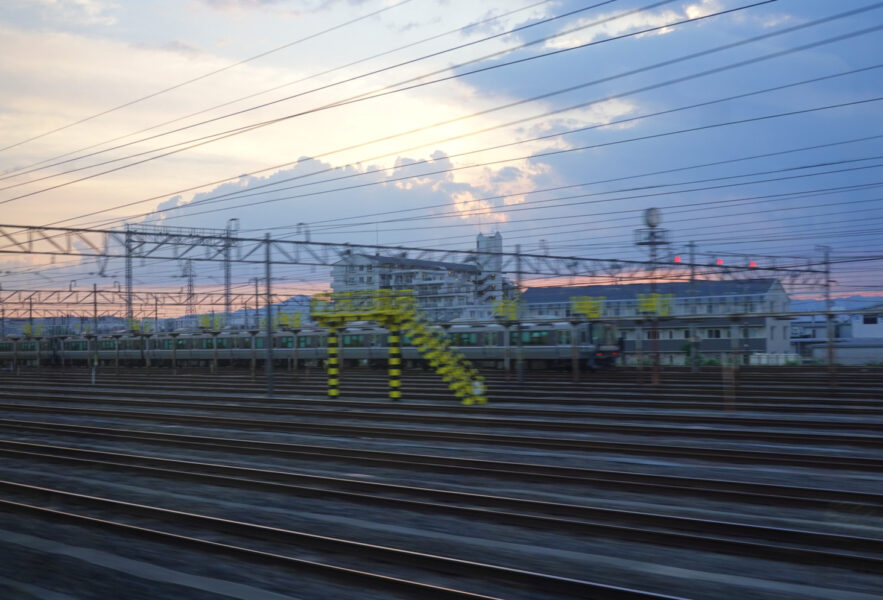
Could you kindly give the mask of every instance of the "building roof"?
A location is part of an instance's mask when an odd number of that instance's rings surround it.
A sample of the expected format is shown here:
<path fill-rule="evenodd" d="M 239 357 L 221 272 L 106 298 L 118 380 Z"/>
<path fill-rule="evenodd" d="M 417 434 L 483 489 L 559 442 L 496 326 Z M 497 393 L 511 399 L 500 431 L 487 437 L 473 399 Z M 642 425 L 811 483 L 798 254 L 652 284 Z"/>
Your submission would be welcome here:
<path fill-rule="evenodd" d="M 525 302 L 536 303 L 568 302 L 571 297 L 587 296 L 592 297 L 602 296 L 610 300 L 625 300 L 636 299 L 638 294 L 651 294 L 651 286 L 648 282 L 639 284 L 576 286 L 564 286 L 529 288 L 521 295 Z M 763 279 L 719 281 L 704 280 L 693 282 L 693 293 L 698 297 L 758 294 L 764 294 L 771 290 L 778 280 L 771 278 Z M 670 283 L 657 283 L 655 292 L 662 294 L 671 294 L 677 297 L 690 297 L 692 285 L 688 282 L 672 282 Z"/>
<path fill-rule="evenodd" d="M 478 273 L 480 271 L 479 267 L 471 263 L 455 263 L 389 256 L 358 254 L 351 255 L 356 256 L 369 260 L 376 265 L 442 270 L 457 271 L 465 271 Z"/>

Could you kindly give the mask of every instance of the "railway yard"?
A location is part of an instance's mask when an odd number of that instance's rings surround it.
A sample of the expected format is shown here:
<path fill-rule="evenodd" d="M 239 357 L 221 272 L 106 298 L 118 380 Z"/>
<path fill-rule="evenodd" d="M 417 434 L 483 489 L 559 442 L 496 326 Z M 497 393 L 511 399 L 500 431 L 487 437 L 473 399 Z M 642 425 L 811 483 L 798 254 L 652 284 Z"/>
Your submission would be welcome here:
<path fill-rule="evenodd" d="M 404 372 L 402 402 L 390 402 L 384 372 L 346 368 L 339 399 L 327 399 L 323 371 L 278 373 L 274 398 L 265 396 L 263 378 L 237 371 L 127 369 L 100 373 L 94 383 L 86 369 L 36 369 L 0 373 L 0 597 L 30 600 L 170 598 L 252 600 L 378 598 L 818 599 L 869 600 L 883 597 L 883 381 L 879 367 L 841 369 L 834 387 L 823 370 L 744 368 L 734 389 L 723 386 L 720 372 L 665 371 L 661 385 L 639 385 L 639 373 L 628 369 L 585 374 L 576 383 L 565 373 L 527 373 L 524 382 L 489 374 L 487 406 L 462 406 L 447 392 L 436 374 Z"/>

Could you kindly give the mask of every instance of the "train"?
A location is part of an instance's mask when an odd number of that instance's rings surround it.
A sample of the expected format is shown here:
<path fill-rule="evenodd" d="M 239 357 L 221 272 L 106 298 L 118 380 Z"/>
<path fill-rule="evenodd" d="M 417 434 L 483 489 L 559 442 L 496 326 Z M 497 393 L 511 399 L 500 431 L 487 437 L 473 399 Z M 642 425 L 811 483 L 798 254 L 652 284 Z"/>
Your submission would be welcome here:
<path fill-rule="evenodd" d="M 266 359 L 266 332 L 251 330 L 203 330 L 151 333 L 121 331 L 91 335 L 7 336 L 0 339 L 0 364 L 9 369 L 13 365 L 89 365 L 134 366 L 211 367 L 257 367 Z M 604 369 L 614 367 L 621 355 L 622 343 L 615 325 L 607 323 L 525 322 L 518 327 L 499 324 L 448 324 L 434 326 L 443 330 L 452 348 L 460 352 L 479 369 L 508 369 L 520 356 L 526 369 L 570 369 L 575 357 L 585 369 Z M 280 329 L 272 331 L 272 361 L 279 366 L 294 368 L 321 366 L 327 357 L 327 331 L 320 327 L 306 327 L 298 330 Z M 388 356 L 387 330 L 370 322 L 352 322 L 338 332 L 340 359 L 344 367 L 385 367 Z M 405 334 L 402 338 L 401 356 L 405 368 L 426 368 L 426 362 Z"/>

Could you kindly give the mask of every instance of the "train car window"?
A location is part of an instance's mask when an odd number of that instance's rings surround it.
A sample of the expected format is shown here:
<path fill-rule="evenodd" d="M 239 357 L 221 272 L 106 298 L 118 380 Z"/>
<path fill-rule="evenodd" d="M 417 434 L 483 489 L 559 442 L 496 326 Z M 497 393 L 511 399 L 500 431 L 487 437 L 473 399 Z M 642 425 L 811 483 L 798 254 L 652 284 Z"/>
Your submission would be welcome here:
<path fill-rule="evenodd" d="M 501 346 L 503 341 L 503 336 L 502 332 L 486 332 L 483 334 L 484 338 L 484 346 Z"/>
<path fill-rule="evenodd" d="M 342 337 L 343 347 L 359 347 L 364 346 L 364 335 L 344 335 Z"/>
<path fill-rule="evenodd" d="M 476 346 L 478 343 L 478 332 L 458 332 L 453 334 L 452 335 L 453 346 Z"/>
<path fill-rule="evenodd" d="M 13 351 L 12 350 L 12 345 L 13 344 L 4 342 L 5 343 L 0 343 L 0 351 L 5 352 Z"/>
<path fill-rule="evenodd" d="M 265 338 L 256 336 L 255 339 L 255 347 L 259 349 L 265 347 Z"/>
<path fill-rule="evenodd" d="M 571 331 L 566 330 L 562 330 L 557 332 L 557 341 L 558 345 L 569 345 L 571 342 Z"/>
<path fill-rule="evenodd" d="M 521 331 L 521 341 L 523 345 L 549 345 L 549 331 Z M 518 336 L 518 332 L 510 332 L 510 342 L 513 346 L 517 344 Z"/>
<path fill-rule="evenodd" d="M 230 347 L 230 342 L 229 338 L 219 337 L 216 340 L 217 347 L 220 349 L 226 349 Z"/>

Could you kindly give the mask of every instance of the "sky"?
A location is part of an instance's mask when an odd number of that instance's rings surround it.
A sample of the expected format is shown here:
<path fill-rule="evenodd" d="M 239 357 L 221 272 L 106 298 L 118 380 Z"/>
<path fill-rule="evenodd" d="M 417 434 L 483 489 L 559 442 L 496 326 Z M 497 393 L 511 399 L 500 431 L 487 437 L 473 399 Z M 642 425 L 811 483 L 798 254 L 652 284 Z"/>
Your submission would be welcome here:
<path fill-rule="evenodd" d="M 793 265 L 820 258 L 819 246 L 829 246 L 838 295 L 881 294 L 883 211 L 883 4 L 867 0 L 698 0 L 684 1 L 316 0 L 7 0 L 0 16 L 0 221 L 5 224 L 107 227 L 144 223 L 181 227 L 222 228 L 235 217 L 243 235 L 293 238 L 308 228 L 312 240 L 452 249 L 474 249 L 476 233 L 502 233 L 505 250 L 625 260 L 647 257 L 634 242 L 645 208 L 659 207 L 670 244 L 660 251 L 666 260 L 687 255 L 687 243 L 695 242 L 699 261 L 732 264 Z M 5 289 L 89 287 L 122 279 L 122 265 L 114 263 L 102 279 L 91 261 L 6 255 L 0 259 L 0 284 Z M 328 270 L 300 266 L 278 267 L 279 285 L 294 292 L 327 289 Z M 138 263 L 134 281 L 142 287 L 181 287 L 181 264 Z M 219 288 L 221 265 L 199 265 L 199 289 Z M 822 288 L 797 281 L 788 288 L 797 296 L 817 295 Z M 261 274 L 243 265 L 234 274 L 238 286 Z"/>

